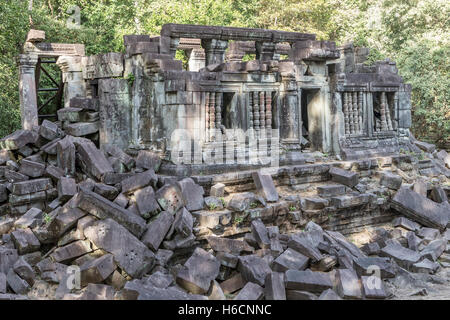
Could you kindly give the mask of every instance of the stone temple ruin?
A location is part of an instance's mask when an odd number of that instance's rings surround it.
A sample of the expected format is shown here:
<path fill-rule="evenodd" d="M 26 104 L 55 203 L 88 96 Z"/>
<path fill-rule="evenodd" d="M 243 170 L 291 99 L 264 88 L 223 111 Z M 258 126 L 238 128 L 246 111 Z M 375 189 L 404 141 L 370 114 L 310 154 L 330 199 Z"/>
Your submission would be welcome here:
<path fill-rule="evenodd" d="M 449 235 L 450 155 L 416 139 L 409 131 L 411 124 L 411 87 L 399 76 L 394 62 L 388 60 L 367 64 L 368 49 L 348 45 L 338 48 L 332 41 L 317 41 L 314 34 L 231 27 L 165 24 L 159 36 L 124 35 L 125 53 L 106 53 L 86 57 L 84 45 L 46 43 L 43 31 L 31 30 L 19 59 L 22 129 L 0 140 L 0 299 L 293 299 L 381 299 L 409 296 L 400 277 L 410 272 L 410 290 L 416 290 L 422 273 L 438 274 L 450 266 Z M 56 114 L 41 114 L 48 101 L 39 106 L 39 79 L 42 63 L 56 63 L 62 74 L 62 83 L 55 90 Z M 66 281 L 68 266 L 80 267 L 80 287 L 68 287 Z M 379 286 L 371 287 L 373 265 L 382 271 Z M 363 238 L 351 243 L 345 236 Z"/>
<path fill-rule="evenodd" d="M 317 40 L 313 34 L 242 28 L 169 24 L 162 26 L 161 36 L 124 36 L 126 53 L 110 53 L 85 57 L 83 48 L 42 43 L 26 46 L 26 54 L 21 56 L 21 74 L 23 86 L 30 89 L 21 93 L 24 129 L 38 124 L 33 88 L 29 83 L 33 78 L 32 68 L 38 57 L 47 56 L 51 52 L 60 55 L 57 63 L 63 72 L 65 108 L 58 111 L 58 118 L 74 136 L 88 136 L 97 132 L 100 146 L 112 144 L 127 150 L 154 150 L 164 159 L 177 164 L 176 168 L 164 164 L 162 169 L 169 173 L 179 172 L 190 173 L 208 170 L 211 164 L 219 165 L 223 171 L 262 165 L 261 161 L 249 161 L 254 144 L 267 146 L 266 153 L 270 154 L 273 141 L 283 164 L 304 163 L 303 150 L 308 150 L 340 155 L 345 159 L 353 160 L 370 156 L 383 156 L 398 153 L 401 147 L 409 142 L 409 128 L 411 124 L 410 85 L 404 84 L 393 62 L 381 61 L 369 66 L 364 63 L 369 53 L 368 49 L 349 46 L 337 49 L 334 42 Z M 98 111 L 99 121 L 72 123 L 78 108 L 87 105 L 94 111 Z M 175 58 L 177 49 L 184 51 L 189 58 L 185 71 L 182 61 Z M 255 60 L 243 61 L 243 56 L 255 54 Z"/>

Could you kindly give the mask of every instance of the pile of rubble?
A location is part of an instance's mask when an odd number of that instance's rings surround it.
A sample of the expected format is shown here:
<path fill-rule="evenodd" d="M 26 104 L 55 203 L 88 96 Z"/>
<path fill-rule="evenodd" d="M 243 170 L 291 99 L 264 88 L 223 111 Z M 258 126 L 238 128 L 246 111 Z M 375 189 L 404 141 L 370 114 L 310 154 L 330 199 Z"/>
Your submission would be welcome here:
<path fill-rule="evenodd" d="M 257 193 L 238 193 L 225 200 L 225 185 L 217 183 L 207 192 L 191 178 L 179 178 L 157 174 L 162 160 L 150 151 L 140 150 L 134 158 L 115 146 L 106 146 L 100 151 L 91 139 L 69 135 L 55 123 L 44 121 L 36 131 L 20 130 L 0 140 L 0 299 L 263 299 L 383 299 L 393 295 L 385 288 L 383 280 L 395 277 L 398 272 L 418 272 L 435 273 L 440 267 L 449 268 L 450 212 L 446 191 L 438 185 L 433 186 L 429 195 L 425 184 L 402 185 L 402 178 L 389 172 L 381 174 L 380 184 L 393 190 L 392 206 L 415 222 L 404 217 L 395 218 L 393 230 L 375 229 L 370 243 L 359 248 L 338 232 L 325 230 L 311 220 L 303 230 L 283 230 L 276 225 L 267 226 L 258 218 L 248 220 L 248 232 L 241 238 L 211 235 L 199 236 L 200 225 L 230 225 L 239 222 L 228 214 L 208 215 L 204 213 L 226 208 L 232 212 L 241 212 L 257 203 L 263 206 L 279 201 L 279 195 L 270 176 L 255 172 L 253 178 Z M 353 172 L 333 167 L 329 173 L 335 182 L 356 189 L 359 181 Z M 322 201 L 311 199 L 296 199 L 305 210 L 325 207 Z M 320 193 L 333 195 L 342 186 L 322 187 Z M 372 274 L 380 270 L 379 277 Z"/>

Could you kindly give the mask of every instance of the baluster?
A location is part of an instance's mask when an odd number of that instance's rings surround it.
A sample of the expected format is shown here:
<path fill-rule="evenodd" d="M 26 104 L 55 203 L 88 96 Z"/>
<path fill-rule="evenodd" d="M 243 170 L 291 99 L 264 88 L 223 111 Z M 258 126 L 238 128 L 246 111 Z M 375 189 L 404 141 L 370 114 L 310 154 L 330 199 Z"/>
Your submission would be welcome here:
<path fill-rule="evenodd" d="M 260 127 L 261 131 L 265 132 L 265 120 L 266 122 L 265 115 L 265 93 L 266 92 L 262 91 L 260 93 L 259 91 L 260 109 Z"/>
<path fill-rule="evenodd" d="M 363 98 L 363 92 L 359 92 L 358 99 L 358 107 L 359 113 L 358 111 L 359 117 L 359 134 L 363 134 Z"/>
<path fill-rule="evenodd" d="M 254 127 L 256 131 L 257 135 L 258 135 L 260 127 L 260 116 L 259 109 L 258 94 L 257 92 L 253 92 L 253 98 L 254 106 L 253 104 L 254 118 Z"/>
<path fill-rule="evenodd" d="M 215 130 L 215 94 L 213 91 L 210 96 L 210 133 L 211 141 L 214 141 L 215 132 L 214 128 Z"/>
<path fill-rule="evenodd" d="M 272 126 L 272 92 L 268 91 L 265 94 L 266 101 L 265 106 L 266 104 L 266 114 L 265 112 L 266 120 L 266 133 L 268 138 L 272 138 L 271 137 L 272 130 L 271 132 Z"/>
<path fill-rule="evenodd" d="M 387 93 L 383 92 L 381 94 L 380 106 L 381 120 L 381 131 L 386 131 L 388 127 L 387 128 L 386 110 L 386 94 Z"/>
<path fill-rule="evenodd" d="M 354 121 L 353 116 L 354 118 L 353 105 L 352 98 L 352 94 L 350 91 L 348 94 L 348 102 L 349 118 L 350 134 L 352 134 L 355 132 Z"/>
<path fill-rule="evenodd" d="M 250 92 L 248 96 L 249 98 L 249 129 L 253 129 L 254 124 L 253 117 L 253 94 Z"/>
<path fill-rule="evenodd" d="M 353 104 L 353 114 L 354 130 L 354 134 L 358 134 L 359 132 L 359 119 L 358 104 L 357 91 L 353 92 L 353 100 L 352 98 Z"/>
<path fill-rule="evenodd" d="M 345 134 L 350 134 L 349 118 L 348 101 L 348 93 L 346 92 L 343 93 L 344 101 L 343 106 L 344 110 L 344 114 L 345 130 Z"/>
<path fill-rule="evenodd" d="M 219 92 L 217 93 L 216 94 L 216 116 L 215 120 L 216 122 L 216 128 L 219 130 L 222 123 L 222 113 L 221 115 L 222 109 L 223 97 L 223 93 Z"/>
<path fill-rule="evenodd" d="M 208 92 L 203 93 L 205 94 L 205 118 L 206 124 L 205 122 L 206 134 L 206 140 L 209 141 L 209 136 L 210 138 L 209 131 L 210 133 L 209 126 L 209 112 L 210 114 L 209 107 L 210 93 Z"/>

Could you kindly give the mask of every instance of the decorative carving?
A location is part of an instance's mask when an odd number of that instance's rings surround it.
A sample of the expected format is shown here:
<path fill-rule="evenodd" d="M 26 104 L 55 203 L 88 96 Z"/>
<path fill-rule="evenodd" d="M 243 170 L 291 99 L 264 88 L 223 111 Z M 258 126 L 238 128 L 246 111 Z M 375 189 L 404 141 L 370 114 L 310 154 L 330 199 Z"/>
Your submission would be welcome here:
<path fill-rule="evenodd" d="M 359 113 L 358 111 L 359 116 L 359 120 L 358 118 L 359 124 L 359 134 L 363 134 L 364 133 L 363 126 L 363 97 L 364 93 L 363 92 L 359 92 L 358 97 L 358 107 Z"/>
<path fill-rule="evenodd" d="M 265 114 L 266 120 L 266 132 L 267 138 L 271 138 L 272 120 L 272 92 L 268 91 L 266 92 L 265 93 L 265 102 L 266 110 Z"/>
<path fill-rule="evenodd" d="M 265 98 L 264 91 L 260 91 L 262 92 L 259 92 L 260 106 L 260 128 L 261 130 L 265 130 Z"/>
<path fill-rule="evenodd" d="M 258 92 L 253 92 L 253 100 L 254 106 L 253 104 L 254 118 L 254 129 L 255 129 L 257 133 L 259 133 L 260 125 L 260 118 L 258 96 Z"/>
<path fill-rule="evenodd" d="M 343 93 L 344 101 L 343 106 L 345 129 L 345 134 L 349 134 L 350 132 L 349 118 L 348 101 L 348 93 L 346 92 Z"/>
<path fill-rule="evenodd" d="M 210 128 L 209 121 L 209 116 L 210 112 L 209 107 L 210 94 L 209 92 L 205 92 L 205 107 L 204 105 L 205 111 L 205 121 L 206 135 L 206 139 L 209 140 L 209 126 Z"/>

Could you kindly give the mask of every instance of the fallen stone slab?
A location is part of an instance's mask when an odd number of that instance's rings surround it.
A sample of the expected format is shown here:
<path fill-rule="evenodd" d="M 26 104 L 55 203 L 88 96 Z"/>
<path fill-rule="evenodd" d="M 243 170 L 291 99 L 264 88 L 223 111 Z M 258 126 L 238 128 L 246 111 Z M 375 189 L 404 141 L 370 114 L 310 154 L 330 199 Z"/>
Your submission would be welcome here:
<path fill-rule="evenodd" d="M 380 251 L 380 247 L 378 243 L 376 242 L 371 242 L 373 243 L 368 243 L 362 246 L 361 249 L 365 254 L 370 255 L 377 255 L 379 252 Z"/>
<path fill-rule="evenodd" d="M 189 294 L 176 287 L 170 287 L 165 289 L 156 287 L 139 279 L 136 279 L 131 281 L 127 281 L 123 289 L 118 294 L 115 299 L 120 300 L 206 300 L 207 298 L 203 296 L 197 295 Z"/>
<path fill-rule="evenodd" d="M 76 153 L 76 148 L 73 142 L 72 137 L 68 136 L 58 142 L 56 146 L 57 154 L 57 166 L 62 169 L 65 175 L 72 175 L 75 173 Z"/>
<path fill-rule="evenodd" d="M 340 296 L 345 299 L 362 299 L 362 293 L 360 284 L 359 279 L 355 271 L 348 269 L 338 269 L 336 273 L 337 286 L 337 290 Z"/>
<path fill-rule="evenodd" d="M 39 134 L 44 138 L 51 141 L 59 137 L 60 133 L 59 129 L 56 123 L 53 122 L 45 119 L 42 123 L 39 129 Z"/>
<path fill-rule="evenodd" d="M 14 219 L 12 218 L 8 218 L 0 221 L 0 236 L 4 235 L 5 234 L 9 233 L 9 232 L 13 227 L 15 223 Z"/>
<path fill-rule="evenodd" d="M 29 130 L 18 130 L 13 133 L 7 136 L 0 140 L 0 149 L 13 150 L 17 150 L 28 144 L 31 144 L 36 142 L 38 138 L 38 134 L 34 132 Z"/>
<path fill-rule="evenodd" d="M 220 283 L 220 285 L 224 293 L 224 294 L 228 294 L 233 293 L 242 288 L 243 288 L 246 283 L 246 281 L 242 276 L 240 273 L 236 273 L 235 275 Z"/>
<path fill-rule="evenodd" d="M 263 197 L 269 202 L 276 202 L 279 200 L 279 196 L 274 184 L 271 176 L 267 174 L 263 174 L 259 171 L 255 171 L 257 172 L 252 172 L 252 177 L 256 187 L 257 193 Z"/>
<path fill-rule="evenodd" d="M 153 152 L 146 150 L 140 150 L 136 159 L 136 166 L 139 167 L 146 169 L 152 169 L 156 172 L 158 171 L 161 164 L 161 160 L 159 156 Z"/>
<path fill-rule="evenodd" d="M 107 254 L 96 259 L 89 261 L 80 266 L 81 285 L 85 286 L 90 283 L 98 283 L 102 282 L 108 278 L 112 274 L 116 268 L 116 264 L 115 264 L 113 255 Z"/>
<path fill-rule="evenodd" d="M 185 178 L 180 181 L 176 182 L 176 184 L 179 188 L 183 197 L 186 209 L 189 211 L 194 211 L 203 209 L 204 205 L 203 194 L 204 196 L 204 190 L 201 186 L 196 184 L 191 178 Z"/>
<path fill-rule="evenodd" d="M 332 177 L 332 181 L 340 183 L 349 187 L 352 188 L 358 184 L 359 180 L 359 175 L 355 172 L 350 171 L 342 169 L 335 167 L 331 167 L 329 171 L 329 173 Z"/>
<path fill-rule="evenodd" d="M 420 224 L 419 224 L 404 217 L 398 217 L 394 219 L 393 224 L 394 227 L 401 227 L 407 230 L 413 231 L 417 231 L 421 228 Z"/>
<path fill-rule="evenodd" d="M 371 275 L 375 272 L 379 272 L 382 279 L 395 277 L 395 271 L 394 267 L 388 258 L 376 257 L 360 257 L 362 258 L 357 258 L 353 260 L 353 267 L 359 276 Z"/>
<path fill-rule="evenodd" d="M 22 216 L 17 220 L 14 223 L 15 228 L 25 229 L 28 228 L 34 228 L 38 226 L 42 223 L 43 219 L 43 211 L 37 208 L 32 208 L 29 210 Z"/>
<path fill-rule="evenodd" d="M 398 175 L 392 173 L 392 172 L 385 171 L 381 173 L 380 184 L 388 188 L 394 190 L 399 190 L 402 184 L 402 179 L 403 178 Z"/>
<path fill-rule="evenodd" d="M 417 180 L 413 185 L 413 191 L 418 193 L 421 195 L 426 197 L 428 189 L 427 184 L 424 180 Z"/>
<path fill-rule="evenodd" d="M 155 172 L 151 169 L 144 172 L 128 177 L 121 182 L 122 192 L 122 193 L 127 194 L 134 192 L 137 190 L 141 189 L 151 184 L 155 186 L 157 179 Z"/>
<path fill-rule="evenodd" d="M 180 236 L 183 238 L 187 238 L 191 236 L 193 231 L 193 222 L 194 224 L 193 218 L 190 212 L 186 210 L 187 209 L 183 207 L 177 212 L 174 218 L 174 221 L 171 227 L 167 236 L 168 239 L 172 238 L 173 234 L 178 233 L 176 234 Z"/>
<path fill-rule="evenodd" d="M 111 186 L 101 183 L 97 183 L 95 186 L 93 191 L 96 193 L 109 200 L 112 201 L 116 198 L 119 193 L 118 189 L 115 187 Z"/>
<path fill-rule="evenodd" d="M 27 176 L 18 172 L 7 169 L 5 169 L 4 172 L 4 176 L 8 182 L 13 183 L 21 182 L 29 180 L 30 178 Z"/>
<path fill-rule="evenodd" d="M 416 263 L 411 266 L 411 270 L 412 272 L 421 273 L 433 274 L 434 273 L 440 268 L 439 263 L 435 262 L 432 261 L 426 258 L 421 261 Z"/>
<path fill-rule="evenodd" d="M 235 255 L 228 253 L 222 252 L 218 252 L 216 253 L 216 257 L 220 262 L 222 266 L 225 266 L 234 269 L 236 268 L 239 260 L 237 255 Z"/>
<path fill-rule="evenodd" d="M 156 213 L 161 209 L 156 199 L 155 193 L 152 186 L 148 186 L 143 189 L 139 190 L 134 193 L 136 201 L 136 204 L 138 208 L 139 212 L 142 217 L 147 218 Z"/>
<path fill-rule="evenodd" d="M 399 245 L 391 244 L 381 249 L 380 254 L 381 256 L 393 258 L 402 268 L 408 269 L 415 263 L 419 261 L 421 257 L 419 253 L 403 247 Z"/>
<path fill-rule="evenodd" d="M 26 281 L 29 285 L 29 286 L 33 286 L 35 279 L 35 273 L 33 269 L 29 263 L 25 261 L 25 260 L 22 255 L 16 262 L 13 267 L 14 272 L 22 279 Z"/>
<path fill-rule="evenodd" d="M 261 249 L 263 249 L 270 248 L 271 242 L 268 235 L 268 231 L 263 222 L 259 219 L 256 219 L 251 222 L 251 231 L 253 236 L 255 240 L 258 244 Z"/>
<path fill-rule="evenodd" d="M 290 269 L 295 270 L 305 270 L 308 265 L 310 259 L 306 256 L 290 248 L 288 248 L 272 262 L 272 270 L 280 272 L 284 272 Z"/>
<path fill-rule="evenodd" d="M 40 246 L 40 242 L 31 229 L 27 228 L 28 229 L 19 229 L 11 233 L 11 239 L 13 240 L 14 244 L 20 255 L 33 252 L 39 250 Z"/>
<path fill-rule="evenodd" d="M 71 199 L 77 192 L 77 186 L 75 180 L 75 179 L 67 177 L 60 177 L 57 184 L 58 196 L 60 200 L 60 201 L 65 202 Z"/>
<path fill-rule="evenodd" d="M 415 139 L 414 143 L 417 147 L 424 151 L 428 153 L 432 153 L 434 152 L 436 148 L 434 144 L 431 144 L 424 142 L 416 140 Z"/>
<path fill-rule="evenodd" d="M 207 294 L 209 300 L 226 300 L 225 294 L 224 294 L 222 289 L 219 284 L 216 280 L 213 280 L 211 286 L 211 287 Z"/>
<path fill-rule="evenodd" d="M 420 253 L 422 257 L 427 258 L 432 261 L 437 261 L 438 258 L 445 252 L 447 244 L 447 239 L 444 239 L 440 238 L 442 239 L 437 239 L 430 242 Z"/>
<path fill-rule="evenodd" d="M 287 300 L 301 300 L 299 301 L 308 300 L 306 301 L 312 300 L 316 300 L 318 299 L 316 295 L 312 293 L 306 291 L 296 290 L 286 290 L 286 296 Z"/>
<path fill-rule="evenodd" d="M 70 208 L 70 206 L 58 209 L 57 214 L 48 225 L 47 230 L 57 238 L 60 237 L 69 230 L 77 224 L 78 220 L 86 216 L 86 212 L 77 208 Z"/>
<path fill-rule="evenodd" d="M 18 252 L 16 249 L 12 249 L 3 247 L 0 247 L 0 273 L 2 273 L 7 274 L 8 272 L 19 258 Z"/>
<path fill-rule="evenodd" d="M 260 286 L 257 284 L 250 282 L 248 282 L 235 297 L 234 300 L 261 300 L 264 296 L 264 289 Z"/>
<path fill-rule="evenodd" d="M 271 272 L 268 262 L 264 259 L 255 255 L 248 255 L 246 256 L 240 256 L 239 258 L 238 269 L 246 281 L 256 283 L 262 286 L 264 286 L 266 276 Z"/>
<path fill-rule="evenodd" d="M 42 178 L 38 179 L 30 180 L 19 182 L 13 183 L 12 188 L 12 194 L 17 195 L 22 195 L 34 193 L 41 191 L 45 191 L 50 189 L 53 187 L 52 184 L 51 180 L 48 178 Z"/>
<path fill-rule="evenodd" d="M 271 272 L 266 276 L 264 290 L 265 294 L 264 295 L 266 300 L 286 300 L 286 293 L 284 285 L 284 274 L 279 272 Z"/>
<path fill-rule="evenodd" d="M 429 242 L 434 240 L 438 238 L 440 236 L 440 232 L 438 229 L 432 228 L 422 227 L 417 234 L 420 237 Z"/>
<path fill-rule="evenodd" d="M 7 274 L 7 283 L 14 293 L 19 294 L 26 294 L 31 288 L 29 284 L 15 273 L 13 269 L 10 269 L 8 273 Z"/>
<path fill-rule="evenodd" d="M 162 209 L 171 213 L 174 214 L 181 208 L 185 205 L 185 201 L 180 189 L 177 185 L 173 184 L 172 185 L 166 184 L 161 188 L 157 191 L 155 195 L 158 202 Z"/>
<path fill-rule="evenodd" d="M 103 153 L 103 152 L 96 148 L 95 144 L 90 141 L 80 141 L 76 140 L 74 142 L 76 146 L 77 154 L 82 164 L 84 171 L 99 180 L 101 180 L 104 174 L 114 171 L 111 165 Z"/>
<path fill-rule="evenodd" d="M 67 262 L 72 260 L 83 255 L 92 251 L 91 245 L 89 241 L 82 240 L 78 240 L 62 247 L 56 248 L 50 256 L 54 261 L 64 263 L 62 262 Z"/>
<path fill-rule="evenodd" d="M 450 219 L 450 210 L 423 196 L 407 188 L 401 188 L 391 201 L 391 207 L 406 216 L 420 223 L 425 226 L 433 228 L 437 228 L 444 231 Z"/>
<path fill-rule="evenodd" d="M 147 229 L 142 238 L 142 242 L 153 251 L 157 251 L 163 240 L 170 228 L 174 220 L 174 216 L 168 212 L 164 211 L 157 216 L 157 218 L 152 221 L 147 225 Z"/>
<path fill-rule="evenodd" d="M 19 172 L 22 174 L 29 176 L 31 178 L 36 178 L 40 177 L 44 174 L 45 170 L 45 164 L 25 159 L 22 159 L 20 166 Z"/>
<path fill-rule="evenodd" d="M 344 209 L 352 207 L 360 206 L 365 205 L 370 202 L 370 195 L 368 194 L 360 194 L 358 195 L 347 195 L 332 197 L 331 200 L 331 205 L 338 209 Z"/>
<path fill-rule="evenodd" d="M 285 279 L 286 289 L 291 289 L 296 290 L 307 291 L 316 293 L 320 293 L 325 290 L 333 288 L 333 285 L 330 277 L 327 273 L 319 272 L 314 272 L 309 270 L 303 271 L 292 270 L 288 270 L 285 274 Z"/>
<path fill-rule="evenodd" d="M 319 196 L 324 197 L 330 197 L 344 195 L 346 191 L 346 187 L 343 185 L 325 185 L 323 186 L 318 186 L 317 188 L 317 192 Z"/>
<path fill-rule="evenodd" d="M 325 199 L 317 198 L 303 198 L 301 202 L 301 209 L 304 210 L 320 210 L 324 208 L 328 205 L 329 201 Z"/>
<path fill-rule="evenodd" d="M 224 196 L 225 192 L 225 185 L 221 183 L 218 183 L 212 186 L 211 187 L 210 192 L 210 196 L 217 197 L 219 198 Z"/>
<path fill-rule="evenodd" d="M 200 248 L 196 248 L 193 254 L 186 262 L 183 267 L 178 273 L 175 281 L 183 288 L 194 294 L 205 294 L 209 289 L 212 281 L 218 276 L 220 267 L 220 262 L 211 254 Z"/>
<path fill-rule="evenodd" d="M 331 289 L 329 289 L 324 291 L 323 291 L 321 295 L 319 296 L 318 300 L 342 300 L 342 299 L 336 292 Z"/>
<path fill-rule="evenodd" d="M 363 294 L 366 299 L 386 299 L 388 296 L 383 281 L 382 282 L 379 278 L 372 276 L 363 276 L 361 277 L 361 281 L 363 292 Z"/>
<path fill-rule="evenodd" d="M 126 167 L 129 170 L 133 168 L 135 164 L 135 160 L 130 156 L 127 154 L 120 148 L 114 145 L 113 145 L 108 144 L 103 146 L 105 152 L 114 157 L 120 160 Z"/>
<path fill-rule="evenodd" d="M 77 207 L 95 216 L 100 219 L 104 219 L 111 218 L 126 228 L 137 237 L 139 237 L 146 231 L 146 223 L 144 219 L 108 200 L 93 192 L 87 190 L 81 189 L 77 197 Z"/>
<path fill-rule="evenodd" d="M 99 131 L 99 122 L 78 122 L 76 123 L 71 123 L 64 126 L 64 131 L 68 134 L 75 137 L 81 137 L 89 135 L 95 133 Z"/>
<path fill-rule="evenodd" d="M 409 231 L 406 235 L 407 241 L 407 247 L 412 250 L 414 251 L 418 251 L 419 249 L 420 244 L 422 243 L 422 239 L 421 239 L 418 237 L 416 235 L 413 231 Z"/>
<path fill-rule="evenodd" d="M 153 267 L 155 260 L 155 256 L 149 249 L 124 227 L 115 221 L 108 218 L 109 219 L 97 221 L 86 227 L 84 231 L 85 236 L 97 247 L 106 251 L 113 255 L 118 266 L 123 269 L 126 273 L 135 278 L 139 278 Z"/>
<path fill-rule="evenodd" d="M 438 203 L 441 203 L 448 202 L 448 198 L 446 193 L 441 186 L 433 186 L 431 192 L 431 199 Z"/>
<path fill-rule="evenodd" d="M 288 240 L 287 246 L 307 257 L 312 259 L 312 261 L 319 261 L 322 259 L 322 255 L 318 249 L 309 241 L 305 238 L 302 238 L 297 235 L 293 235 L 289 241 Z"/>
<path fill-rule="evenodd" d="M 7 291 L 7 277 L 5 273 L 0 272 L 0 294 L 5 294 Z"/>
<path fill-rule="evenodd" d="M 172 275 L 170 274 L 165 274 L 160 271 L 157 271 L 149 276 L 147 279 L 147 284 L 150 284 L 158 288 L 164 288 L 164 289 L 168 287 L 174 283 L 174 279 Z"/>

